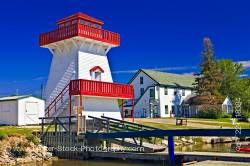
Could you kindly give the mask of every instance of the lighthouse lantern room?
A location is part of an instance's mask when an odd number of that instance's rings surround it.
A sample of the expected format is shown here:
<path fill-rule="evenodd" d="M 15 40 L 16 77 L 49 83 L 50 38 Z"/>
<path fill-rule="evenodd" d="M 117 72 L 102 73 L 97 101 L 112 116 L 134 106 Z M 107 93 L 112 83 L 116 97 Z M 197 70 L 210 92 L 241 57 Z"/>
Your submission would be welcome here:
<path fill-rule="evenodd" d="M 120 34 L 101 29 L 104 23 L 97 19 L 82 13 L 77 13 L 73 15 L 57 21 L 57 28 L 54 30 L 40 35 L 40 46 L 49 50 L 53 55 L 46 88 L 45 92 L 46 106 L 45 112 L 47 117 L 67 116 L 71 116 L 75 114 L 74 109 L 76 107 L 81 108 L 84 115 L 87 116 L 91 115 L 97 117 L 104 115 L 109 117 L 121 119 L 121 115 L 118 103 L 118 99 L 121 99 L 122 103 L 122 109 L 123 111 L 123 106 L 124 100 L 134 100 L 134 88 L 130 85 L 114 83 L 112 77 L 107 57 L 107 54 L 111 48 L 120 46 Z M 122 112 L 122 117 L 125 114 Z"/>

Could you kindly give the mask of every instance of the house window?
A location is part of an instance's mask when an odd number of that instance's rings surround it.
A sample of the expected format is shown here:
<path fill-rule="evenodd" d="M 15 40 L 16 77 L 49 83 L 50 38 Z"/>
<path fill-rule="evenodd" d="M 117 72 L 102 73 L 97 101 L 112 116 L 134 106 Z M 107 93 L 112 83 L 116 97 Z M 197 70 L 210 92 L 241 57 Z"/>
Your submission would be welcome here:
<path fill-rule="evenodd" d="M 174 95 L 177 95 L 178 94 L 178 90 L 176 89 L 174 89 Z"/>
<path fill-rule="evenodd" d="M 182 96 L 185 96 L 185 89 L 182 89 Z"/>
<path fill-rule="evenodd" d="M 144 80 L 143 81 L 143 77 L 140 77 L 140 84 L 143 84 Z"/>
<path fill-rule="evenodd" d="M 150 91 L 150 98 L 154 98 L 155 97 L 155 93 L 154 89 L 151 88 Z"/>
<path fill-rule="evenodd" d="M 164 95 L 168 95 L 168 88 L 164 88 Z"/>
<path fill-rule="evenodd" d="M 165 114 L 169 114 L 169 112 L 168 105 L 165 105 Z"/>
<path fill-rule="evenodd" d="M 140 88 L 140 95 L 142 96 L 144 93 L 144 88 Z"/>
<path fill-rule="evenodd" d="M 99 81 L 101 81 L 101 72 L 94 72 L 94 80 Z"/>

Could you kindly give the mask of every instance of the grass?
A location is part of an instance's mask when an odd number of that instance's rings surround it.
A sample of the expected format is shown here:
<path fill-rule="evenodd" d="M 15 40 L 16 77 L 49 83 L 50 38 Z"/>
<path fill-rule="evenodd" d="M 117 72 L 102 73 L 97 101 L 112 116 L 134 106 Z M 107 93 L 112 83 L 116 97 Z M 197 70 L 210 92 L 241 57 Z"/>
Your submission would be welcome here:
<path fill-rule="evenodd" d="M 194 127 L 186 126 L 178 126 L 171 124 L 167 124 L 156 122 L 140 122 L 144 125 L 145 125 L 154 127 L 162 129 L 194 129 Z"/>
<path fill-rule="evenodd" d="M 172 122 L 169 123 L 168 118 L 163 118 L 161 119 L 166 119 L 166 121 L 162 121 L 160 122 L 156 120 L 146 121 L 138 121 L 138 123 L 139 123 L 150 126 L 163 129 L 192 129 L 205 128 L 209 128 L 209 126 L 216 128 L 221 128 L 219 127 L 226 128 L 235 128 L 235 127 L 232 123 L 232 122 L 230 118 L 214 119 L 192 118 L 188 118 L 188 126 L 178 126 L 176 125 Z M 244 129 L 250 128 L 250 123 L 246 122 L 237 122 L 237 125 Z M 200 123 L 200 128 L 199 126 Z M 201 126 L 204 125 L 203 127 Z M 172 120 L 173 122 L 173 119 Z"/>
<path fill-rule="evenodd" d="M 207 125 L 216 126 L 220 126 L 225 127 L 232 128 L 236 127 L 231 123 L 233 122 L 223 122 L 217 121 L 219 122 L 213 121 L 214 122 L 204 120 L 202 121 L 198 120 L 200 121 L 194 121 L 196 120 L 192 121 L 192 123 L 202 124 Z M 244 122 L 237 122 L 237 123 L 243 130 L 243 128 L 247 129 L 245 128 L 250 128 L 250 123 Z"/>
<path fill-rule="evenodd" d="M 27 136 L 31 135 L 34 130 L 38 130 L 38 128 L 27 128 L 23 127 L 9 126 L 0 126 L 0 135 L 4 135 L 8 136 L 15 135 L 22 135 Z"/>
<path fill-rule="evenodd" d="M 212 119 L 198 118 L 187 118 L 190 120 L 194 120 L 205 121 L 218 122 L 227 122 L 231 123 L 232 122 L 230 118 L 224 118 L 216 119 Z"/>

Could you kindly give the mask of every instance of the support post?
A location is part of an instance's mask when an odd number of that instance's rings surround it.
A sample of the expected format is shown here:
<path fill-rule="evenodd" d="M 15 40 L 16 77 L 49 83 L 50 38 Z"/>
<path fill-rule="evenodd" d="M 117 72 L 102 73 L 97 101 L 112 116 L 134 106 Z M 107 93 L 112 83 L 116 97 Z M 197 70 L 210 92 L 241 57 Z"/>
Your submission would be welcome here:
<path fill-rule="evenodd" d="M 42 136 L 44 133 L 44 118 L 42 118 Z"/>
<path fill-rule="evenodd" d="M 82 102 L 83 98 L 82 100 L 82 95 L 80 95 L 79 98 L 80 107 L 84 106 L 83 105 L 83 100 Z"/>
<path fill-rule="evenodd" d="M 55 117 L 55 132 L 56 134 L 58 129 L 57 128 L 57 117 Z"/>
<path fill-rule="evenodd" d="M 174 146 L 174 137 L 172 136 L 168 136 L 168 156 L 170 157 L 168 157 L 170 165 L 175 165 L 175 161 Z"/>
<path fill-rule="evenodd" d="M 69 101 L 70 100 L 69 106 L 70 108 L 69 123 L 69 132 L 71 132 L 71 123 L 72 109 L 72 96 L 70 94 L 69 98 L 70 97 Z"/>
<path fill-rule="evenodd" d="M 70 94 L 69 98 L 70 102 L 69 100 L 70 104 L 69 102 L 70 112 L 70 117 L 72 113 L 72 96 Z"/>
<path fill-rule="evenodd" d="M 134 104 L 135 102 L 133 97 L 132 102 L 132 122 L 134 122 Z"/>
<path fill-rule="evenodd" d="M 122 120 L 124 120 L 124 99 L 122 99 Z"/>

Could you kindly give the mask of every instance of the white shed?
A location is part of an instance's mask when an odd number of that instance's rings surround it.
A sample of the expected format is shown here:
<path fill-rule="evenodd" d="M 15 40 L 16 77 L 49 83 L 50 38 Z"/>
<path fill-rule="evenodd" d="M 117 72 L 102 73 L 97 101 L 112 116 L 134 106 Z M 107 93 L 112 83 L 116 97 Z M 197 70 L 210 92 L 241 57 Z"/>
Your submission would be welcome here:
<path fill-rule="evenodd" d="M 4 97 L 0 98 L 0 124 L 5 125 L 24 125 L 39 124 L 39 117 L 43 117 L 44 115 L 44 110 L 45 104 L 44 100 L 31 96 L 25 95 L 27 96 L 16 96 Z"/>

